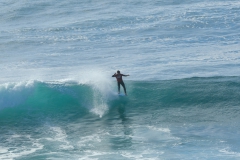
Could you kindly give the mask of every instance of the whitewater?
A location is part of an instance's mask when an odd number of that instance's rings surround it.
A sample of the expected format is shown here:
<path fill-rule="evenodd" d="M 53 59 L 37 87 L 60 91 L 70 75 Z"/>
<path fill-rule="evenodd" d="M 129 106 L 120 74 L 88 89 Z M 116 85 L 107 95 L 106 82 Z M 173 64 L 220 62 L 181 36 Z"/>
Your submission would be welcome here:
<path fill-rule="evenodd" d="M 236 0 L 184 0 L 180 1 L 174 0 L 134 0 L 116 1 L 104 0 L 100 1 L 82 0 L 58 1 L 54 0 L 22 1 L 5 0 L 0 2 L 0 68 L 1 72 L 0 81 L 0 160 L 63 160 L 67 159 L 82 160 L 132 160 L 139 159 L 143 160 L 194 159 L 240 159 L 240 124 L 240 17 L 240 2 Z M 118 70 L 125 74 L 129 74 L 129 77 L 123 77 L 129 96 L 118 96 L 116 79 L 111 76 Z"/>

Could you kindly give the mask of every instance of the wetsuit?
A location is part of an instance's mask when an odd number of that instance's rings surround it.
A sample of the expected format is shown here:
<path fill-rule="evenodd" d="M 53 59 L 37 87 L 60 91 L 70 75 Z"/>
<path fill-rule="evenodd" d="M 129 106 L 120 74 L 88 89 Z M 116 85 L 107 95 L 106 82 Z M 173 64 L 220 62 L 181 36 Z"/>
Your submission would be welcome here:
<path fill-rule="evenodd" d="M 125 76 L 122 74 L 115 74 L 111 77 L 116 77 L 118 84 L 118 93 L 120 93 L 120 86 L 121 84 L 124 89 L 125 94 L 126 94 L 126 90 L 125 85 L 122 79 L 122 76 Z"/>

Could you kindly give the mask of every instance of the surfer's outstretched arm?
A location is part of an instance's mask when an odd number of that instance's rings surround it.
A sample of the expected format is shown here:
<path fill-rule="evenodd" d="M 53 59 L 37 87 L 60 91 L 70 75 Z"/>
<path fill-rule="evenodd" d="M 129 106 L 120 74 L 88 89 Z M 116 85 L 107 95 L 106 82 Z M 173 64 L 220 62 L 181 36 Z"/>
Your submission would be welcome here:
<path fill-rule="evenodd" d="M 116 73 L 115 72 L 113 76 L 112 74 L 112 77 L 116 77 Z"/>
<path fill-rule="evenodd" d="M 124 74 L 121 76 L 131 76 L 129 75 L 124 75 Z"/>

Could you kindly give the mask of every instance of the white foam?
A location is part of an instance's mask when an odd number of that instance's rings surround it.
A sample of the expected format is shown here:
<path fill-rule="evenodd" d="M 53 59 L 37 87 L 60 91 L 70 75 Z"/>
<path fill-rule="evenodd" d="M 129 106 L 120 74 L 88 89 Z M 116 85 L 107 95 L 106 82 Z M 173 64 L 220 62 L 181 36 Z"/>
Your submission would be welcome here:
<path fill-rule="evenodd" d="M 240 152 L 238 152 L 230 151 L 230 148 L 226 148 L 219 150 L 219 152 L 229 155 L 236 157 L 240 157 Z"/>
<path fill-rule="evenodd" d="M 160 141 L 164 140 L 175 141 L 179 139 L 178 137 L 174 137 L 171 133 L 171 130 L 168 128 L 161 128 L 150 126 L 145 127 L 147 128 L 143 128 L 141 127 L 136 129 L 133 137 L 132 138 L 138 141 L 141 140 L 141 141 L 154 142 Z"/>
<path fill-rule="evenodd" d="M 0 145 L 0 154 L 3 154 L 8 152 L 8 148 L 4 147 L 1 147 Z"/>
<path fill-rule="evenodd" d="M 39 141 L 38 139 L 34 139 L 29 135 L 20 135 L 14 134 L 16 135 L 12 135 L 10 139 L 12 140 L 10 141 L 16 141 L 20 138 L 24 138 L 28 139 L 28 143 L 32 143 L 32 145 L 25 145 L 23 144 L 17 147 L 1 147 L 0 145 L 0 159 L 9 160 L 10 160 L 24 156 L 31 154 L 37 151 L 37 150 L 41 150 L 43 147 L 43 146 Z"/>
<path fill-rule="evenodd" d="M 94 143 L 98 143 L 101 142 L 101 138 L 100 138 L 99 134 L 94 134 L 92 135 L 81 137 L 80 141 L 78 141 L 78 145 L 79 147 L 90 146 L 94 144 Z"/>
<path fill-rule="evenodd" d="M 11 82 L 0 84 L 0 91 L 3 90 L 20 90 L 24 88 L 28 88 L 33 86 L 34 82 L 35 81 L 29 80 L 28 81 L 12 82 Z"/>
<path fill-rule="evenodd" d="M 95 114 L 101 117 L 107 112 L 109 107 L 108 107 L 107 103 L 109 99 L 111 99 L 112 96 L 114 92 L 113 89 L 117 87 L 113 87 L 113 78 L 108 74 L 107 73 L 97 69 L 93 70 L 82 71 L 76 74 L 73 74 L 76 76 L 70 76 L 72 77 L 67 80 L 71 79 L 76 81 L 80 84 L 85 84 L 90 85 L 93 91 L 93 95 L 92 106 L 90 106 L 90 111 Z"/>
<path fill-rule="evenodd" d="M 57 141 L 62 143 L 64 144 L 59 145 L 60 148 L 64 150 L 74 149 L 74 148 L 67 139 L 67 135 L 65 131 L 59 127 L 54 127 L 56 126 L 52 127 L 49 128 L 50 132 L 52 132 L 53 136 L 52 134 L 51 137 L 49 137 L 43 138 L 49 141 Z"/>
<path fill-rule="evenodd" d="M 159 128 L 152 126 L 148 126 L 148 128 L 154 130 L 162 132 L 170 133 L 170 129 L 168 128 Z"/>

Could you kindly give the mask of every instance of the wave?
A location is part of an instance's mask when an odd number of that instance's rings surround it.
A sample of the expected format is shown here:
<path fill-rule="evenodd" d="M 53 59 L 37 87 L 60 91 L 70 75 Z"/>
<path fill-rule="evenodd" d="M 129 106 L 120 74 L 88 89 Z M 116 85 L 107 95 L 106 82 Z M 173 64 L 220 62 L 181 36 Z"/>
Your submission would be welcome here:
<path fill-rule="evenodd" d="M 111 97 L 114 93 L 110 91 L 106 87 L 100 86 L 95 86 L 91 84 L 80 84 L 73 82 L 62 83 L 60 82 L 45 82 L 34 81 L 30 82 L 26 82 L 5 84 L 1 86 L 0 93 L 0 109 L 9 108 L 16 107 L 14 108 L 36 109 L 42 111 L 56 112 L 69 110 L 69 108 L 73 108 L 82 110 L 87 109 L 101 116 L 107 111 L 107 102 Z"/>
<path fill-rule="evenodd" d="M 142 109 L 155 110 L 160 108 L 177 107 L 179 108 L 184 107 L 218 107 L 239 106 L 240 102 L 240 92 L 239 94 L 240 82 L 239 77 L 212 77 L 208 78 L 193 78 L 173 80 L 153 81 L 125 81 L 129 95 L 125 97 L 118 96 L 116 92 L 117 88 L 116 86 L 108 83 L 104 84 L 102 82 L 97 84 L 89 83 L 85 83 L 83 84 L 71 81 L 63 82 L 43 82 L 37 81 L 2 84 L 0 88 L 0 115 L 13 116 L 12 112 L 16 113 L 13 115 L 25 114 L 31 112 L 34 114 L 57 115 L 63 116 L 76 114 L 79 116 L 83 116 L 87 114 L 94 114 L 100 117 L 104 116 L 111 107 L 122 105 L 137 109 L 136 112 L 141 112 Z"/>

